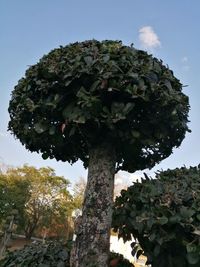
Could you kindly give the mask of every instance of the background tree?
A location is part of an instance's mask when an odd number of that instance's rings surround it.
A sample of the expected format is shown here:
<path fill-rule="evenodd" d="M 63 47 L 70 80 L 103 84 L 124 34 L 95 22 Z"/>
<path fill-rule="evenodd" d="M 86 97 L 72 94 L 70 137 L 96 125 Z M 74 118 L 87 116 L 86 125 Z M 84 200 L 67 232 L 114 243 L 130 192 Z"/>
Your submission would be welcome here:
<path fill-rule="evenodd" d="M 200 205 L 200 167 L 192 167 L 188 168 L 184 167 L 157 173 L 156 179 L 143 179 L 141 183 L 137 182 L 126 190 L 122 191 L 121 196 L 116 199 L 113 217 L 113 225 L 115 229 L 124 240 L 131 240 L 133 236 L 138 240 L 150 264 L 154 267 L 158 266 L 163 267 L 175 266 L 179 267 L 200 266 Z M 133 242 L 133 252 L 136 251 Z"/>
<path fill-rule="evenodd" d="M 100 266 L 106 266 L 108 261 L 109 240 L 112 212 L 114 177 L 115 171 L 122 170 L 133 172 L 139 169 L 150 168 L 171 154 L 173 148 L 180 145 L 188 130 L 187 119 L 189 107 L 188 102 L 188 97 L 182 93 L 182 86 L 179 80 L 174 77 L 173 72 L 160 61 L 143 51 L 124 45 L 119 41 L 101 41 L 92 40 L 72 44 L 52 50 L 49 54 L 44 56 L 37 64 L 30 67 L 26 72 L 25 77 L 20 80 L 13 91 L 9 107 L 10 118 L 9 129 L 29 150 L 42 153 L 42 158 L 53 158 L 71 163 L 81 159 L 86 167 L 88 166 L 88 179 L 83 207 L 82 219 L 72 255 L 71 265 L 82 267 L 93 265 Z"/>
<path fill-rule="evenodd" d="M 0 224 L 1 228 L 4 226 L 6 218 L 12 213 L 12 211 L 16 209 L 19 213 L 19 220 L 20 220 L 19 224 L 22 225 L 24 220 L 23 221 L 25 210 L 25 205 L 29 198 L 29 189 L 28 191 L 29 185 L 30 185 L 28 180 L 23 179 L 23 177 L 16 176 L 13 169 L 4 174 L 0 174 Z"/>
<path fill-rule="evenodd" d="M 80 177 L 78 181 L 74 184 L 73 191 L 74 204 L 76 208 L 81 210 L 83 205 L 84 195 L 86 187 L 87 182 L 86 181 L 83 177 Z"/>
<path fill-rule="evenodd" d="M 11 239 L 14 228 L 15 228 L 18 221 L 18 211 L 15 209 L 14 211 L 13 209 L 9 216 L 8 215 L 5 221 L 4 227 L 3 229 L 4 231 L 1 237 L 0 248 L 0 258 L 2 258 L 5 252 L 10 240 Z"/>
<path fill-rule="evenodd" d="M 17 209 L 19 213 L 19 228 L 25 234 L 27 238 L 31 238 L 34 232 L 44 227 L 48 228 L 53 222 L 60 224 L 65 222 L 66 226 L 68 216 L 71 216 L 71 213 L 74 208 L 73 200 L 68 190 L 69 181 L 60 176 L 56 176 L 53 169 L 49 168 L 42 168 L 38 169 L 26 165 L 23 167 L 8 170 L 2 177 L 0 189 L 3 192 L 0 197 L 2 205 L 0 209 L 4 217 L 8 216 L 12 209 Z"/>

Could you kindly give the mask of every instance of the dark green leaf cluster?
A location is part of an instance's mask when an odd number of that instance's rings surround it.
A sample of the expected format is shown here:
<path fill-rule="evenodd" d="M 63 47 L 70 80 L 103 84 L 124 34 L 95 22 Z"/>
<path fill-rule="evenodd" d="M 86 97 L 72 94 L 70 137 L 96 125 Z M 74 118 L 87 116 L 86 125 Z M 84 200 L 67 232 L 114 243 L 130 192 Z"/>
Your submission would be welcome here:
<path fill-rule="evenodd" d="M 134 265 L 126 259 L 124 257 L 122 254 L 119 254 L 114 252 L 110 252 L 110 258 L 109 256 L 110 266 L 117 267 L 134 267 Z"/>
<path fill-rule="evenodd" d="M 4 259 L 0 261 L 0 267 L 35 267 L 69 267 L 69 264 L 70 250 L 67 246 L 57 242 L 50 242 L 46 244 L 38 243 L 37 243 L 25 246 L 23 249 L 14 251 L 12 252 L 8 252 L 8 253 Z"/>
<path fill-rule="evenodd" d="M 48 242 L 47 244 L 43 244 L 38 242 L 26 246 L 22 249 L 11 252 L 8 252 L 4 259 L 0 260 L 0 267 L 69 267 L 71 244 L 64 245 L 58 242 Z M 110 252 L 109 258 L 110 265 L 115 260 L 115 264 L 109 266 L 115 267 L 133 267 L 134 265 L 132 264 L 120 254 L 112 252 Z"/>
<path fill-rule="evenodd" d="M 188 113 L 189 108 L 188 99 L 182 92 L 182 86 L 179 80 L 174 77 L 173 72 L 160 61 L 143 51 L 124 45 L 119 41 L 101 41 L 92 40 L 73 44 L 53 50 L 42 58 L 39 62 L 28 69 L 24 78 L 19 81 L 13 92 L 9 107 L 10 118 L 9 129 L 30 151 L 41 152 L 44 159 L 49 158 L 54 158 L 72 163 L 81 159 L 87 167 L 90 147 L 104 140 L 113 144 L 117 153 L 117 168 L 131 172 L 153 166 L 158 162 L 170 155 L 173 147 L 179 147 L 187 131 Z"/>
<path fill-rule="evenodd" d="M 138 239 L 141 246 L 153 267 L 167 267 L 172 266 L 177 267 L 196 266 L 200 266 L 200 167 L 192 167 L 188 168 L 184 167 L 157 173 L 156 179 L 143 179 L 141 183 L 137 182 L 126 190 L 122 190 L 121 195 L 116 199 L 113 218 L 113 227 L 125 241 L 134 238 Z"/>

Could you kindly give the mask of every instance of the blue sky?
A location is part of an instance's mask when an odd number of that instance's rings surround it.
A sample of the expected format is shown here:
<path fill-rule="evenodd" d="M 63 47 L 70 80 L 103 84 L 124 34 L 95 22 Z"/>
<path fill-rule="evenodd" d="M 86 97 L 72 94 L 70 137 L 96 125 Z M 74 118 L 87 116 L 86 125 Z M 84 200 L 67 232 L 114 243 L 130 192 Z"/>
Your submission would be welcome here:
<path fill-rule="evenodd" d="M 200 18 L 199 14 L 200 6 L 200 0 L 170 0 L 166 1 L 154 0 L 100 0 L 31 0 L 0 0 L 0 6 L 0 132 L 0 162 L 16 166 L 26 163 L 38 167 L 47 165 L 53 167 L 58 175 L 63 175 L 73 181 L 87 175 L 80 162 L 71 167 L 68 163 L 57 162 L 53 160 L 44 161 L 39 154 L 27 152 L 19 142 L 12 137 L 7 131 L 9 116 L 7 110 L 11 92 L 18 81 L 24 74 L 29 65 L 35 64 L 41 57 L 52 49 L 72 42 L 95 38 L 99 40 L 108 39 L 121 40 L 126 44 L 134 43 L 136 48 L 143 48 L 164 61 L 174 72 L 184 85 L 188 85 L 183 91 L 189 96 L 191 108 L 190 115 L 190 126 L 192 133 L 187 135 L 180 148 L 175 150 L 172 155 L 154 168 L 151 172 L 161 169 L 180 167 L 185 164 L 187 166 L 200 164 L 200 146 L 199 142 L 200 132 L 199 120 L 200 110 L 199 100 L 200 96 L 199 86 L 200 82 Z"/>

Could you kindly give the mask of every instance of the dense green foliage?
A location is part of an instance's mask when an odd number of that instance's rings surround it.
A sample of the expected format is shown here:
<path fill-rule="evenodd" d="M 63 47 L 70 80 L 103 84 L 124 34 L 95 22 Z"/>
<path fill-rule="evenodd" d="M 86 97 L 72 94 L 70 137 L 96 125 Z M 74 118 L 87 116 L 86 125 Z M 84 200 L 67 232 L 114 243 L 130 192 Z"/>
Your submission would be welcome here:
<path fill-rule="evenodd" d="M 7 254 L 4 259 L 0 261 L 0 267 L 69 267 L 69 260 L 70 256 L 71 244 L 64 245 L 58 242 L 49 242 L 45 244 L 39 243 L 39 242 L 31 244 L 26 246 L 22 249 L 11 252 L 7 252 Z M 133 264 L 132 264 L 120 254 L 112 252 L 110 253 L 109 262 L 110 262 L 109 266 L 114 267 L 133 267 Z"/>
<path fill-rule="evenodd" d="M 126 190 L 122 190 L 121 196 L 116 199 L 113 220 L 113 227 L 125 241 L 134 238 L 138 239 L 141 246 L 153 267 L 179 267 L 200 266 L 200 167 L 192 167 L 188 168 L 184 167 L 157 173 L 156 179 L 143 179 L 141 183 L 137 182 Z"/>
<path fill-rule="evenodd" d="M 28 188 L 30 183 L 26 180 L 22 179 L 18 179 L 17 175 L 12 177 L 15 179 L 10 178 L 9 171 L 5 174 L 0 174 L 0 226 L 4 226 L 7 217 L 11 215 L 12 211 L 16 209 L 19 213 L 20 211 L 19 218 L 19 223 L 21 224 L 24 217 L 24 211 L 25 205 L 29 198 Z"/>
<path fill-rule="evenodd" d="M 47 232 L 55 232 L 55 225 L 63 226 L 59 230 L 62 234 L 62 229 L 68 227 L 67 219 L 70 217 L 75 205 L 72 197 L 68 190 L 69 185 L 69 181 L 63 177 L 56 176 L 53 169 L 49 168 L 43 168 L 37 169 L 37 168 L 25 165 L 21 168 L 16 168 L 10 169 L 4 174 L 0 174 L 0 224 L 3 228 L 6 221 L 7 216 L 11 215 L 14 208 L 18 211 L 18 231 L 23 234 L 25 234 L 28 239 L 34 234 L 38 234 L 42 232 L 45 227 Z"/>
<path fill-rule="evenodd" d="M 13 252 L 8 252 L 8 253 L 4 259 L 0 261 L 0 267 L 69 267 L 69 265 L 70 249 L 65 245 L 63 245 L 57 242 L 49 242 L 51 243 L 44 244 L 40 243 L 36 243 L 29 245 L 25 246 L 23 249 L 17 250 Z"/>
<path fill-rule="evenodd" d="M 173 147 L 179 147 L 188 129 L 187 124 L 187 117 L 189 108 L 188 99 L 182 92 L 182 86 L 179 80 L 174 77 L 173 72 L 160 61 L 143 51 L 124 45 L 119 41 L 101 41 L 92 40 L 73 44 L 53 50 L 42 58 L 39 62 L 28 69 L 24 78 L 19 81 L 13 92 L 9 107 L 10 118 L 9 129 L 30 151 L 41 152 L 44 159 L 49 158 L 54 158 L 72 163 L 81 159 L 87 167 L 90 147 L 94 146 L 97 142 L 106 141 L 113 144 L 117 153 L 117 169 L 127 170 L 131 172 L 153 166 L 157 163 L 171 154 Z"/>

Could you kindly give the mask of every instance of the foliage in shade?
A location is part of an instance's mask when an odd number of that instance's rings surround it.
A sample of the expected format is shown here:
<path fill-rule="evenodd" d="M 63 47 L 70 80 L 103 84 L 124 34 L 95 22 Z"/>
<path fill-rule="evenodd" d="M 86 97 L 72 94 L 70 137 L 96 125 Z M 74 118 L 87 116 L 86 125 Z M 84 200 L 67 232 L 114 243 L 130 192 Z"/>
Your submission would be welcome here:
<path fill-rule="evenodd" d="M 69 247 L 58 242 L 50 242 L 46 244 L 43 244 L 38 242 L 38 243 L 33 244 L 25 246 L 23 249 L 14 251 L 12 252 L 8 252 L 8 253 L 5 258 L 0 261 L 0 267 L 23 267 L 27 266 L 36 267 L 69 267 L 69 263 L 70 251 Z"/>
<path fill-rule="evenodd" d="M 109 262 L 110 262 L 109 266 L 112 267 L 134 267 L 134 265 L 130 262 L 128 261 L 130 260 L 125 259 L 122 254 L 117 253 L 113 252 L 110 252 Z"/>
<path fill-rule="evenodd" d="M 88 163 L 88 152 L 91 147 L 103 140 L 113 144 L 117 152 L 117 169 L 126 170 L 131 172 L 148 167 L 153 167 L 156 163 L 169 156 L 172 152 L 173 147 L 179 147 L 187 131 L 188 113 L 189 108 L 188 99 L 182 92 L 182 86 L 179 80 L 174 77 L 173 72 L 160 61 L 143 51 L 124 45 L 119 41 L 101 41 L 92 40 L 83 42 L 70 44 L 53 50 L 42 58 L 38 63 L 30 67 L 26 72 L 25 77 L 20 80 L 13 91 L 9 107 L 10 118 L 9 129 L 30 151 L 41 152 L 44 159 L 52 158 L 73 163 L 80 158 L 86 167 Z"/>
<path fill-rule="evenodd" d="M 37 242 L 30 245 L 27 245 L 22 249 L 11 252 L 8 252 L 4 259 L 0 260 L 0 267 L 29 267 L 27 266 L 36 267 L 69 267 L 69 261 L 71 246 L 70 242 L 64 245 L 62 243 L 53 241 L 55 242 L 49 242 L 44 244 Z M 134 267 L 134 265 L 132 264 L 120 254 L 112 252 L 110 252 L 109 263 L 109 267 Z"/>
<path fill-rule="evenodd" d="M 164 267 L 175 266 L 179 267 L 200 266 L 200 167 L 181 168 L 157 173 L 156 179 L 150 179 L 146 176 L 141 183 L 137 182 L 126 190 L 122 190 L 121 196 L 116 199 L 113 217 L 113 227 L 125 241 L 134 238 L 138 239 L 141 246 L 153 267 Z M 133 252 L 136 252 L 135 248 L 135 244 L 133 241 Z"/>

